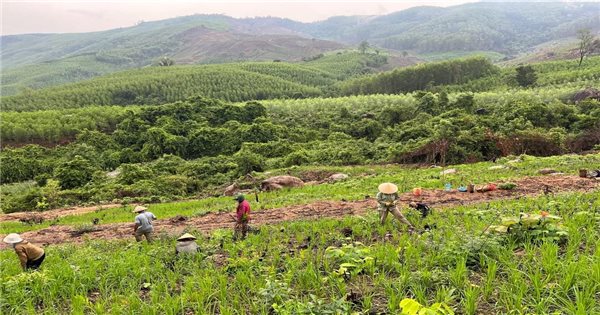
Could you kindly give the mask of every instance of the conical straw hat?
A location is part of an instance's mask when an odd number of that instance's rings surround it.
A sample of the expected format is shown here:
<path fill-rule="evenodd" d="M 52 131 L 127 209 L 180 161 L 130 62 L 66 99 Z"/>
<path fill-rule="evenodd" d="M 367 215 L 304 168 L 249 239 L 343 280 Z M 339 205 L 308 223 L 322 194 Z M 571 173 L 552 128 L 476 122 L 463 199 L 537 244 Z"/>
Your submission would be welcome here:
<path fill-rule="evenodd" d="M 10 233 L 12 234 L 8 234 L 3 240 L 5 243 L 12 244 L 18 243 L 24 240 L 16 233 Z"/>
<path fill-rule="evenodd" d="M 195 240 L 196 238 L 196 237 L 188 233 L 186 233 L 177 239 L 178 241 L 181 240 L 190 239 Z"/>
<path fill-rule="evenodd" d="M 384 193 L 385 194 L 392 194 L 397 192 L 398 191 L 398 187 L 394 184 L 390 183 L 381 183 L 378 188 L 380 192 Z"/>
<path fill-rule="evenodd" d="M 147 210 L 147 208 L 142 206 L 136 206 L 132 212 L 135 213 L 137 213 Z"/>

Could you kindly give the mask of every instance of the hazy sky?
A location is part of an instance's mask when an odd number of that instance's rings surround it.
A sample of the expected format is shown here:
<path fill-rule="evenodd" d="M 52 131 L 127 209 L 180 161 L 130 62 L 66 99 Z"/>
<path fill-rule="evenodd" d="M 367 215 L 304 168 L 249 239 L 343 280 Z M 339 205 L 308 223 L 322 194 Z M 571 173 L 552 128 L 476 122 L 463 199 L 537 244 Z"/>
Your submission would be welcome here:
<path fill-rule="evenodd" d="M 274 16 L 307 22 L 321 20 L 337 15 L 381 15 L 420 5 L 449 6 L 473 1 L 452 0 L 448 1 L 341 1 L 337 0 L 315 1 L 276 1 L 272 0 L 260 1 L 245 0 L 230 1 L 152 0 L 148 1 L 136 0 L 81 0 L 77 1 L 71 0 L 58 1 L 54 0 L 0 0 L 1 5 L 2 35 L 29 33 L 55 33 L 96 31 L 131 26 L 140 20 L 149 21 L 201 13 L 217 13 L 237 17 Z"/>

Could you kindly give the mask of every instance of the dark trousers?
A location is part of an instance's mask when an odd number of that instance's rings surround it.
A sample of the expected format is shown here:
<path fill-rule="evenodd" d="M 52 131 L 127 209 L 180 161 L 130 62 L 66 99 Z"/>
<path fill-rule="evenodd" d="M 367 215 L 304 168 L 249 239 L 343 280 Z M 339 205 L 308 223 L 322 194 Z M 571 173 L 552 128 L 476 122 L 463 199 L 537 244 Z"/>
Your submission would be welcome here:
<path fill-rule="evenodd" d="M 41 257 L 36 260 L 28 260 L 26 264 L 26 269 L 31 269 L 35 270 L 38 269 L 44 260 L 45 258 L 45 252 Z"/>
<path fill-rule="evenodd" d="M 248 220 L 243 219 L 239 221 L 235 224 L 234 231 L 234 240 L 237 240 L 241 238 L 242 240 L 245 239 L 249 229 Z"/>

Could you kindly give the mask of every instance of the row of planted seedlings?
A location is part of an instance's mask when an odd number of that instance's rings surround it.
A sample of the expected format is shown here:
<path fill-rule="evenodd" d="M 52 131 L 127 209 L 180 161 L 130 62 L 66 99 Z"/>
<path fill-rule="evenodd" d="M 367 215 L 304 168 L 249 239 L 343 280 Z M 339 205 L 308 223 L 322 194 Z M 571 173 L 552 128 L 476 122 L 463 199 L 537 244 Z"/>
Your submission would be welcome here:
<path fill-rule="evenodd" d="M 442 209 L 422 220 L 416 212 L 407 215 L 423 232 L 411 235 L 402 226 L 389 219 L 383 227 L 379 224 L 375 213 L 364 216 L 303 222 L 293 222 L 263 227 L 243 241 L 232 242 L 231 231 L 225 230 L 199 237 L 202 253 L 192 257 L 175 257 L 173 238 L 164 236 L 151 245 L 119 241 L 103 241 L 47 247 L 48 256 L 40 272 L 21 273 L 15 255 L 9 251 L 0 251 L 0 266 L 3 271 L 0 287 L 0 314 L 114 313 L 162 314 L 203 313 L 239 314 L 343 313 L 399 312 L 401 302 L 407 298 L 424 306 L 438 302 L 460 313 L 547 313 L 592 314 L 600 311 L 597 295 L 600 288 L 600 191 L 590 193 L 540 197 Z M 550 213 L 538 218 L 541 209 Z M 536 224 L 529 222 L 532 217 L 538 220 Z M 502 224 L 511 227 L 504 230 Z"/>
<path fill-rule="evenodd" d="M 525 176 L 538 175 L 538 169 L 550 168 L 573 175 L 581 168 L 588 168 L 600 163 L 600 154 L 581 155 L 569 155 L 538 158 L 540 157 L 525 156 L 499 159 L 496 163 L 488 162 L 449 166 L 444 169 L 453 168 L 457 170 L 456 174 L 440 175 L 444 168 L 412 168 L 401 165 L 383 165 L 340 167 L 294 167 L 290 169 L 276 171 L 270 175 L 289 173 L 303 178 L 303 174 L 318 172 L 329 174 L 340 172 L 350 174 L 349 179 L 341 182 L 316 185 L 309 185 L 299 188 L 281 190 L 270 192 L 259 192 L 258 197 L 260 202 L 256 203 L 253 195 L 248 196 L 252 203 L 254 211 L 308 203 L 323 200 L 362 200 L 366 195 L 375 196 L 377 185 L 383 182 L 393 182 L 397 184 L 401 192 L 407 192 L 416 187 L 427 189 L 443 189 L 446 183 L 451 183 L 453 188 L 470 183 L 483 184 L 488 182 L 517 180 Z M 123 222 L 130 222 L 132 219 L 129 206 L 104 210 L 98 205 L 98 211 L 77 215 L 71 215 L 41 222 L 37 224 L 15 221 L 0 222 L 0 234 L 18 233 L 46 228 L 52 225 L 71 225 L 83 229 L 90 226 L 96 218 L 100 224 Z M 191 200 L 148 205 L 150 210 L 161 219 L 179 216 L 198 216 L 211 212 L 231 210 L 235 206 L 229 197 L 210 197 L 197 200 Z M 490 170 L 493 166 L 503 166 L 503 168 Z M 258 174 L 264 177 L 268 175 Z"/>

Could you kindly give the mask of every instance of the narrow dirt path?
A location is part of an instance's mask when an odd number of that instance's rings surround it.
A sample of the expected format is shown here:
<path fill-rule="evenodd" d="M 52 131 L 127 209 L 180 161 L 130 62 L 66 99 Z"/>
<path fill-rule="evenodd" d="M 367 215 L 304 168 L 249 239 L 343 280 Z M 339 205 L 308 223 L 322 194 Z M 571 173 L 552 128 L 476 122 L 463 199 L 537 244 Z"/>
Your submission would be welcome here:
<path fill-rule="evenodd" d="M 34 222 L 37 220 L 44 221 L 66 216 L 71 215 L 78 215 L 96 211 L 109 209 L 114 208 L 122 207 L 122 204 L 117 203 L 113 204 L 98 205 L 85 207 L 73 207 L 61 208 L 47 211 L 43 212 L 17 212 L 8 214 L 4 214 L 0 215 L 0 222 L 11 221 L 27 221 Z"/>
<path fill-rule="evenodd" d="M 414 201 L 423 201 L 436 208 L 484 202 L 503 199 L 513 199 L 526 196 L 533 196 L 548 193 L 554 193 L 570 191 L 587 192 L 598 190 L 600 186 L 600 181 L 592 179 L 586 179 L 573 176 L 545 176 L 541 177 L 527 177 L 513 182 L 518 185 L 516 189 L 508 191 L 499 190 L 483 193 L 470 193 L 448 192 L 441 190 L 424 190 L 422 196 L 416 198 L 410 193 L 401 194 L 401 200 L 405 202 Z M 334 201 L 321 201 L 308 204 L 253 212 L 251 223 L 257 226 L 295 220 L 310 220 L 322 218 L 338 218 L 350 215 L 360 215 L 373 210 L 376 206 L 376 201 L 371 198 L 354 202 Z M 96 239 L 117 239 L 128 238 L 133 239 L 132 232 L 132 223 L 118 223 L 94 226 L 94 230 L 80 235 L 72 226 L 53 226 L 41 230 L 22 233 L 23 237 L 33 243 L 46 245 L 72 242 L 76 243 Z M 179 217 L 154 221 L 155 232 L 176 235 L 180 234 L 185 228 L 190 227 L 207 233 L 217 229 L 233 227 L 234 222 L 230 212 L 211 213 L 198 217 L 189 218 Z M 3 243 L 0 248 L 7 247 Z"/>

